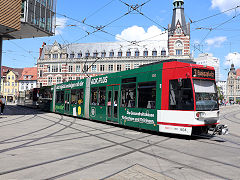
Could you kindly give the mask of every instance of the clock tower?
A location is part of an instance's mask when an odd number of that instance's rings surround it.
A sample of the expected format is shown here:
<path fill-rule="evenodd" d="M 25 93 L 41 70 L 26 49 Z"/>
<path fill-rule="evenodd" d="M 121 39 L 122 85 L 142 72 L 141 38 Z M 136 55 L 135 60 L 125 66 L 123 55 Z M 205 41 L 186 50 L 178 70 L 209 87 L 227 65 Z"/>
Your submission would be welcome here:
<path fill-rule="evenodd" d="M 174 0 L 173 5 L 174 6 L 173 11 L 172 22 L 168 27 L 168 44 L 169 56 L 175 56 L 179 58 L 190 58 L 190 23 L 186 23 L 184 12 L 184 0 Z"/>

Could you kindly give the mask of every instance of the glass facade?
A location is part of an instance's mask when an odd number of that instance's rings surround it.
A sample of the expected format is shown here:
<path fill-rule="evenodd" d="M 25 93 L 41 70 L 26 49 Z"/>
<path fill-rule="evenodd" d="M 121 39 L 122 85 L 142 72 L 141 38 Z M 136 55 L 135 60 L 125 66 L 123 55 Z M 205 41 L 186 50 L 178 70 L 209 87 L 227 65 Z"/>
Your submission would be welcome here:
<path fill-rule="evenodd" d="M 50 35 L 54 34 L 54 27 L 56 20 L 55 13 L 56 15 L 56 0 L 22 0 L 22 4 L 21 19 L 22 22 L 30 24 L 46 33 L 50 34 Z M 36 37 L 38 36 L 37 34 Z"/>

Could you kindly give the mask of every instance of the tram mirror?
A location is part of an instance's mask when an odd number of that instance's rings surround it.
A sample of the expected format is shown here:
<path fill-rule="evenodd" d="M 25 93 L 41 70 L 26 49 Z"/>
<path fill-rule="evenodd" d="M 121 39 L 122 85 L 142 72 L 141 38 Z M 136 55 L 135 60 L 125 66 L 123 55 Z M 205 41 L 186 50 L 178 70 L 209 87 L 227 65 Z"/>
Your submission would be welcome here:
<path fill-rule="evenodd" d="M 178 81 L 178 86 L 181 87 L 182 87 L 183 84 L 182 79 L 183 78 L 179 78 Z"/>

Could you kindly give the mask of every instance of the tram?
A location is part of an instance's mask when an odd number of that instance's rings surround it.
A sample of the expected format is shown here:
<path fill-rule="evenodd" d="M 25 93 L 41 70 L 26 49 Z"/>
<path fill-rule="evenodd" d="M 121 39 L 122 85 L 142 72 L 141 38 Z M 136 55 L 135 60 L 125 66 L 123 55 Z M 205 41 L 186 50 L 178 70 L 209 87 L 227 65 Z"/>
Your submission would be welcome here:
<path fill-rule="evenodd" d="M 227 126 L 219 124 L 219 107 L 215 79 L 215 71 L 213 67 L 198 65 L 191 63 L 182 62 L 175 60 L 170 60 L 152 64 L 144 65 L 135 69 L 114 73 L 58 84 L 51 87 L 52 92 L 51 111 L 54 112 L 99 121 L 115 123 L 125 126 L 129 126 L 137 128 L 160 132 L 186 135 L 203 134 L 209 133 L 216 134 L 226 134 L 228 131 Z"/>

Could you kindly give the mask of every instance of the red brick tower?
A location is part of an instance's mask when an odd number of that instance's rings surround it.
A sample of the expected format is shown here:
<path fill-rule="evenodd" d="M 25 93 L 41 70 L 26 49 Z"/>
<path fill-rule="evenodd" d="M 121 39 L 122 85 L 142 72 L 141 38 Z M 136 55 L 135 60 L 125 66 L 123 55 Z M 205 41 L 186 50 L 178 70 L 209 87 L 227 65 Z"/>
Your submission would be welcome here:
<path fill-rule="evenodd" d="M 173 23 L 169 24 L 168 30 L 169 28 L 168 39 L 168 44 L 169 56 L 173 56 L 188 57 L 189 59 L 190 55 L 190 23 L 186 23 L 184 12 L 184 0 L 174 0 L 173 4 L 174 6 L 173 11 L 172 22 Z"/>

